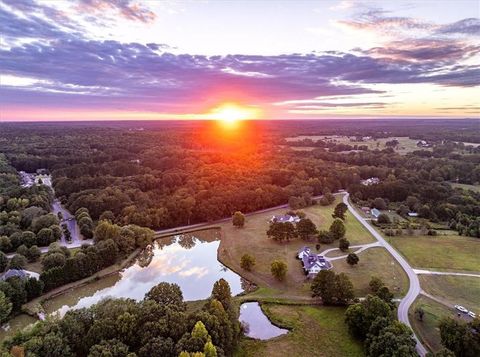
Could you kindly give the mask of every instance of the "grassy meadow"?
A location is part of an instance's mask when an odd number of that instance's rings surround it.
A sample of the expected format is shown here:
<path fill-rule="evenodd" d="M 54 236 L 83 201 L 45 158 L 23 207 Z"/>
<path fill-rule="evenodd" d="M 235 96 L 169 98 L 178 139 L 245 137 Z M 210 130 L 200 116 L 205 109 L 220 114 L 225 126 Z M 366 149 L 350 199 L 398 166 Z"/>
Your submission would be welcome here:
<path fill-rule="evenodd" d="M 340 307 L 308 306 L 267 304 L 263 304 L 262 307 L 267 316 L 277 325 L 291 330 L 288 334 L 266 341 L 259 341 L 244 337 L 234 357 L 303 356 L 309 356 L 328 357 L 332 356 L 355 357 L 364 356 L 362 344 L 351 336 L 344 321 L 345 308 Z"/>

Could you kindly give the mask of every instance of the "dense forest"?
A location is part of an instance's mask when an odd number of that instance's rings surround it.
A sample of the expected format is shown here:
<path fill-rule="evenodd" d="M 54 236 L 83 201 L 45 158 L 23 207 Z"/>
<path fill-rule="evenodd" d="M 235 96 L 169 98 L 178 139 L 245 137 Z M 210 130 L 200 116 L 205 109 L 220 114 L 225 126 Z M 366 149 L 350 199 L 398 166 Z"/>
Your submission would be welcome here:
<path fill-rule="evenodd" d="M 137 302 L 131 299 L 106 299 L 91 307 L 68 311 L 62 319 L 51 319 L 37 323 L 34 327 L 18 333 L 3 344 L 4 352 L 9 351 L 14 355 L 61 357 L 85 356 L 96 357 L 107 356 L 156 357 L 199 356 L 214 357 L 231 356 L 240 335 L 240 324 L 238 320 L 238 308 L 232 298 L 229 285 L 224 279 L 215 282 L 210 299 L 206 300 L 202 308 L 195 311 L 188 311 L 179 286 L 175 284 L 161 283 L 151 289 L 142 301 Z"/>
<path fill-rule="evenodd" d="M 410 127 L 390 122 L 369 122 L 360 128 L 352 122 L 321 122 L 276 122 L 251 122 L 232 133 L 214 123 L 152 123 L 72 124 L 68 125 L 42 124 L 4 125 L 0 139 L 0 150 L 16 169 L 30 172 L 43 168 L 51 172 L 56 193 L 73 213 L 82 206 L 87 208 L 93 220 L 98 220 L 103 213 L 120 225 L 133 224 L 158 229 L 228 217 L 235 211 L 249 212 L 293 201 L 295 210 L 312 203 L 312 196 L 347 188 L 355 199 L 373 207 L 373 199 L 380 198 L 386 200 L 387 206 L 397 209 L 415 200 L 407 209 L 421 211 L 423 218 L 444 222 L 464 235 L 479 236 L 480 197 L 478 192 L 453 188 L 449 182 L 475 184 L 480 181 L 480 155 L 474 150 L 457 152 L 458 144 L 444 139 L 480 142 L 478 122 L 472 121 L 443 122 L 442 128 L 435 122 L 419 121 Z M 285 145 L 285 137 L 306 132 L 305 124 L 312 133 L 379 136 L 404 135 L 437 142 L 433 151 L 418 150 L 401 156 L 391 148 L 345 152 L 331 152 L 322 146 L 310 151 L 296 151 Z M 360 180 L 379 176 L 381 184 L 373 186 L 359 185 Z"/>

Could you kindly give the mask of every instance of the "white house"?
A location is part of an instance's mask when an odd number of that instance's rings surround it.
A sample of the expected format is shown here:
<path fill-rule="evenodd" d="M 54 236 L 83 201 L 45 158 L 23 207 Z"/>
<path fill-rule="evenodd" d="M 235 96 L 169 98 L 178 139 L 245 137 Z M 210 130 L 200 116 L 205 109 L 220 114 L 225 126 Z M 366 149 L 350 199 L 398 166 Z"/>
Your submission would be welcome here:
<path fill-rule="evenodd" d="M 298 216 L 284 215 L 277 215 L 271 217 L 270 222 L 286 223 L 287 222 L 293 223 L 297 223 L 301 220 L 300 219 Z"/>

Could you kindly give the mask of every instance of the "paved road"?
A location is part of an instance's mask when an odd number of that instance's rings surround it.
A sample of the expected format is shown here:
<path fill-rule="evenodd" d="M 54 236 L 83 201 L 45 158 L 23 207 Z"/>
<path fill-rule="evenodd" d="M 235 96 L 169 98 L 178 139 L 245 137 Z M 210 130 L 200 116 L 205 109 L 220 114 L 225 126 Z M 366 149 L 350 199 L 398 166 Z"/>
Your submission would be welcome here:
<path fill-rule="evenodd" d="M 379 241 L 380 245 L 389 251 L 389 252 L 397 261 L 402 267 L 407 274 L 410 282 L 410 285 L 407 293 L 400 302 L 398 309 L 398 319 L 403 323 L 410 327 L 411 327 L 408 316 L 408 312 L 410 307 L 420 293 L 421 289 L 419 280 L 417 275 L 413 269 L 405 259 L 360 215 L 348 201 L 349 195 L 347 192 L 343 197 L 343 201 L 355 218 L 357 218 L 368 231 Z M 417 353 L 422 357 L 426 355 L 427 351 L 425 347 L 421 343 L 415 334 L 414 335 L 417 343 L 416 346 Z"/>
<path fill-rule="evenodd" d="M 440 271 L 435 271 L 420 269 L 413 269 L 413 270 L 416 274 L 435 275 L 448 275 L 473 277 L 477 277 L 480 278 L 480 274 L 470 273 L 449 272 L 447 270 L 446 272 Z"/>
<path fill-rule="evenodd" d="M 358 249 L 351 252 L 353 253 L 358 254 L 369 248 L 381 246 L 380 242 L 377 241 L 372 243 L 359 245 L 350 246 L 349 248 L 352 249 Z M 347 258 L 348 254 L 336 257 L 328 257 L 325 255 L 330 252 L 339 250 L 339 248 L 330 248 L 318 254 L 325 256 L 325 258 L 330 261 L 342 259 Z"/>

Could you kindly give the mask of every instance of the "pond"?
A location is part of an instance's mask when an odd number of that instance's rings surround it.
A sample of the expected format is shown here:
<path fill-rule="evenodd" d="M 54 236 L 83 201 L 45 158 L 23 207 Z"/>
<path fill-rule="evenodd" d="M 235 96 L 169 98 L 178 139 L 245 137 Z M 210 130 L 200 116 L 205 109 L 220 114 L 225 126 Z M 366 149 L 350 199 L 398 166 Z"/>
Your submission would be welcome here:
<path fill-rule="evenodd" d="M 157 240 L 150 249 L 144 250 L 137 258 L 134 264 L 118 273 L 101 279 L 90 284 L 73 289 L 69 292 L 46 301 L 43 305 L 47 313 L 59 312 L 61 316 L 67 311 L 73 308 L 88 307 L 107 297 L 140 299 L 154 286 L 161 282 L 177 283 L 183 292 L 184 301 L 190 301 L 206 299 L 210 296 L 214 283 L 222 277 L 229 283 L 233 296 L 243 291 L 241 277 L 221 264 L 217 259 L 217 252 L 220 242 L 221 230 L 211 229 Z"/>
<path fill-rule="evenodd" d="M 131 298 L 140 301 L 152 287 L 161 282 L 177 283 L 183 292 L 184 301 L 190 301 L 206 299 L 210 296 L 214 283 L 222 277 L 229 283 L 233 296 L 243 292 L 246 282 L 238 275 L 221 264 L 217 259 L 217 253 L 220 243 L 221 232 L 218 228 L 186 234 L 178 235 L 157 240 L 151 248 L 143 251 L 132 265 L 120 272 L 100 279 L 91 283 L 73 289 L 64 294 L 50 299 L 42 304 L 47 314 L 57 313 L 63 316 L 68 310 L 90 306 L 107 297 L 122 298 Z M 10 336 L 16 331 L 37 320 L 27 315 L 20 315 L 10 321 L 8 331 L 0 330 L 0 340 Z"/>
<path fill-rule="evenodd" d="M 255 339 L 266 340 L 283 335 L 290 331 L 287 329 L 280 328 L 272 324 L 265 314 L 262 311 L 258 302 L 249 302 L 247 303 L 243 303 L 240 307 L 240 314 L 239 319 L 244 328 L 246 337 L 247 336 Z"/>

